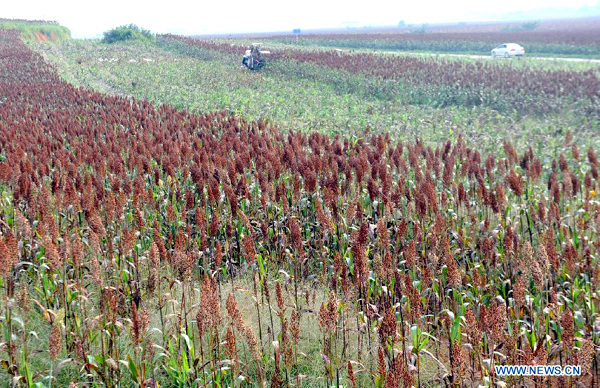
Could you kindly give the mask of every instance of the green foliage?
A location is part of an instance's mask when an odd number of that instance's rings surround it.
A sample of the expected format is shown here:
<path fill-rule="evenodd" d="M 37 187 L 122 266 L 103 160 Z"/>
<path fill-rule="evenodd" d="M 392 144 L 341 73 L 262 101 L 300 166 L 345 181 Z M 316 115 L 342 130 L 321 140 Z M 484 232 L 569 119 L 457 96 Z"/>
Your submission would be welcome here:
<path fill-rule="evenodd" d="M 63 26 L 54 23 L 34 22 L 20 21 L 14 20 L 2 19 L 0 22 L 0 29 L 14 29 L 21 32 L 21 38 L 26 41 L 55 41 L 71 39 L 71 34 L 69 29 Z"/>
<path fill-rule="evenodd" d="M 426 24 L 421 24 L 423 25 L 419 28 L 413 29 L 411 32 L 411 33 L 416 34 L 424 34 L 428 32 L 427 28 L 428 26 L 428 24 L 424 23 Z"/>
<path fill-rule="evenodd" d="M 131 40 L 146 41 L 150 41 L 154 39 L 154 35 L 149 30 L 141 28 L 134 24 L 130 24 L 126 25 L 123 25 L 104 32 L 103 43 L 113 43 L 127 41 Z"/>
<path fill-rule="evenodd" d="M 539 21 L 529 21 L 524 23 L 520 26 L 507 26 L 502 29 L 503 32 L 524 32 L 536 30 L 539 25 Z"/>
<path fill-rule="evenodd" d="M 537 21 L 531 21 L 523 23 L 522 27 L 521 27 L 523 31 L 532 31 L 536 29 L 539 25 L 539 22 Z"/>

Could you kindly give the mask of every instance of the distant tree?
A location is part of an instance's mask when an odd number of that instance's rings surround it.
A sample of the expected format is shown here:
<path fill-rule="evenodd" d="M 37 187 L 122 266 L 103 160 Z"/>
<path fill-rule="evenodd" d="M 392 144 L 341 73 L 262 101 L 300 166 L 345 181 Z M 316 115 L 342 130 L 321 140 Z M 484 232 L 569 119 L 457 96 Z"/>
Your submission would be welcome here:
<path fill-rule="evenodd" d="M 149 41 L 154 39 L 154 35 L 148 30 L 141 28 L 134 24 L 130 24 L 126 25 L 123 25 L 104 32 L 103 35 L 103 43 L 112 43 L 130 40 L 136 40 Z"/>
<path fill-rule="evenodd" d="M 398 23 L 398 27 L 402 28 L 406 26 L 406 24 L 405 20 L 402 20 Z"/>
<path fill-rule="evenodd" d="M 414 29 L 410 32 L 412 33 L 417 34 L 423 34 L 427 33 L 428 24 L 426 23 L 424 23 L 420 28 Z"/>
<path fill-rule="evenodd" d="M 537 21 L 530 21 L 522 24 L 522 28 L 521 26 L 522 31 L 532 31 L 534 30 L 539 26 L 539 22 Z"/>
<path fill-rule="evenodd" d="M 521 32 L 532 31 L 536 29 L 539 25 L 539 21 L 528 21 L 530 22 L 526 22 L 519 26 L 511 25 L 503 27 L 501 31 L 506 32 Z"/>

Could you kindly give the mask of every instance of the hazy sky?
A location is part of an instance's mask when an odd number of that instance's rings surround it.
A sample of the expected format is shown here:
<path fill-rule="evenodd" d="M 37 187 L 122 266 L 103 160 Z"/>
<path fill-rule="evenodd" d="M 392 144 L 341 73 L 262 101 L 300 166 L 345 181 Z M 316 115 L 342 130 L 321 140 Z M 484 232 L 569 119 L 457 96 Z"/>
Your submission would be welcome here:
<path fill-rule="evenodd" d="M 186 1 L 180 0 L 155 1 L 151 0 L 105 0 L 101 1 L 47 0 L 0 0 L 0 17 L 11 18 L 56 20 L 70 29 L 74 37 L 93 37 L 117 25 L 133 23 L 158 33 L 170 32 L 179 34 L 278 31 L 284 31 L 299 28 L 341 27 L 343 22 L 356 22 L 360 25 L 395 25 L 402 19 L 409 23 L 425 23 L 471 21 L 474 15 L 492 15 L 496 12 L 504 13 L 550 6 L 578 7 L 585 4 L 594 5 L 598 0 L 508 0 L 498 1 L 466 0 L 392 1 L 370 0 L 300 0 L 296 1 L 268 0 L 251 1 L 247 0 Z"/>

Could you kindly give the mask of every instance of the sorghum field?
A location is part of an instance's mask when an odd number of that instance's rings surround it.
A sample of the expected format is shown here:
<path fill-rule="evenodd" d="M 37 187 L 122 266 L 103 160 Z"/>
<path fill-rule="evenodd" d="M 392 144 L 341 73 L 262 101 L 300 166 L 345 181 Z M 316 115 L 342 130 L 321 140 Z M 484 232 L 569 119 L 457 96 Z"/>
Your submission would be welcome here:
<path fill-rule="evenodd" d="M 532 30 L 520 31 L 520 25 L 497 24 L 468 26 L 440 27 L 417 26 L 413 28 L 393 29 L 374 31 L 357 29 L 346 32 L 302 34 L 299 40 L 293 35 L 262 36 L 261 39 L 290 45 L 332 47 L 355 49 L 368 49 L 458 53 L 465 52 L 487 54 L 501 42 L 519 42 L 526 47 L 527 54 L 538 55 L 551 55 L 600 57 L 600 19 L 596 17 L 586 20 L 552 22 L 548 21 L 538 22 Z"/>
<path fill-rule="evenodd" d="M 373 54 L 276 48 L 263 72 L 251 73 L 239 68 L 241 45 L 160 35 L 155 42 L 105 45 L 93 40 L 25 45 L 16 31 L 0 30 L 0 281 L 1 372 L 6 386 L 141 387 L 253 387 L 441 387 L 598 387 L 600 239 L 599 158 L 599 72 L 594 66 L 528 65 L 404 57 L 394 59 Z M 581 365 L 579 377 L 499 377 L 494 365 Z M 508 79 L 519 87 L 508 87 L 498 79 Z"/>

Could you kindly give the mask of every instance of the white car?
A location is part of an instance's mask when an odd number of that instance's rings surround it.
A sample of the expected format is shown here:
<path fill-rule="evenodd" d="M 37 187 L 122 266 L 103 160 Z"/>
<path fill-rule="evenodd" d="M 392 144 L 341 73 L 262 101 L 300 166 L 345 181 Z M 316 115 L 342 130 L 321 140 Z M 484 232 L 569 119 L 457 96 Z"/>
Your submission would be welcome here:
<path fill-rule="evenodd" d="M 507 44 L 502 44 L 495 48 L 491 52 L 491 57 L 504 57 L 506 58 L 518 56 L 524 56 L 525 52 L 525 48 L 515 43 L 505 43 Z"/>

